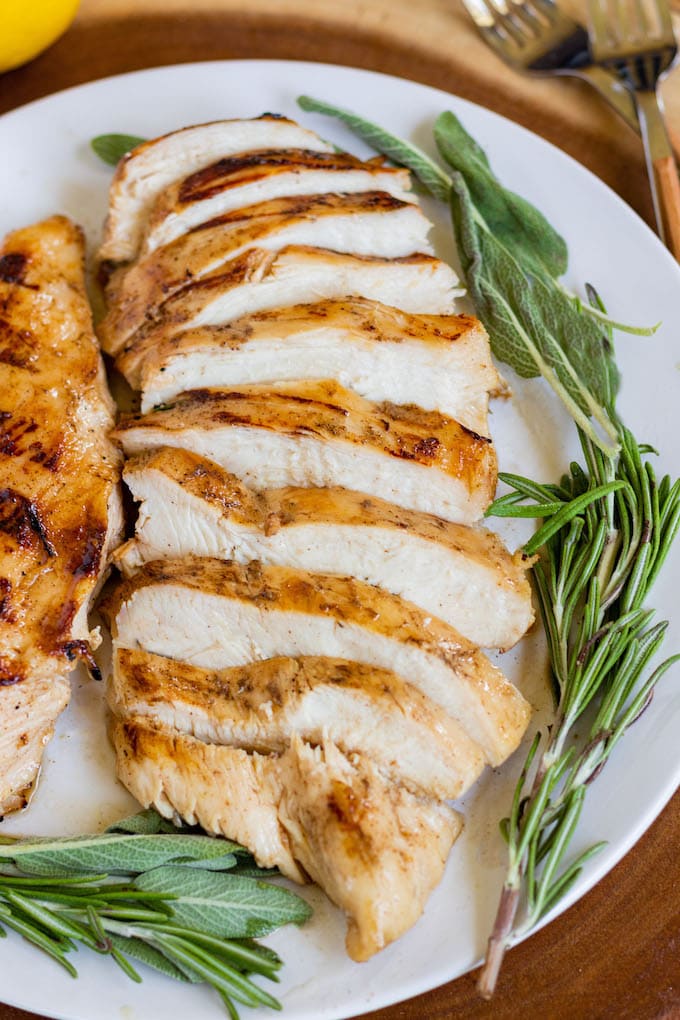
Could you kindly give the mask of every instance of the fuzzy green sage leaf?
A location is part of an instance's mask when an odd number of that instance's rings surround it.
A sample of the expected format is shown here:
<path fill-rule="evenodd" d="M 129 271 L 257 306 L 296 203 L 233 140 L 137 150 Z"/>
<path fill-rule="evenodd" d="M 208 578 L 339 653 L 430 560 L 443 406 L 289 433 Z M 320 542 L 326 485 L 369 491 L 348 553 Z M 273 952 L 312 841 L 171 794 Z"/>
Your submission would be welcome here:
<path fill-rule="evenodd" d="M 126 154 L 147 140 L 141 137 L 127 134 L 112 133 L 101 135 L 91 139 L 90 146 L 99 158 L 109 165 L 116 166 Z"/>

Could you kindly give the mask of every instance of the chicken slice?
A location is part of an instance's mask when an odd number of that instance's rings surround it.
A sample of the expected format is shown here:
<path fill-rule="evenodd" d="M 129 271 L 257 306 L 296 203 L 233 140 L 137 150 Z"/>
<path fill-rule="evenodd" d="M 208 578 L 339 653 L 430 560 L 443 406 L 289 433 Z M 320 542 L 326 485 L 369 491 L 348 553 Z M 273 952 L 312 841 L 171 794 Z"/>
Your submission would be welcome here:
<path fill-rule="evenodd" d="M 246 386 L 234 391 L 200 390 L 181 395 L 169 406 L 122 420 L 115 433 L 128 456 L 152 448 L 167 446 L 189 450 L 216 462 L 251 486 L 262 489 L 286 486 L 340 486 L 462 523 L 478 521 L 493 498 L 496 482 L 496 456 L 491 441 L 434 412 L 425 412 L 413 406 L 373 404 L 331 381 L 304 381 L 263 386 Z"/>
<path fill-rule="evenodd" d="M 383 191 L 403 201 L 415 201 L 409 173 L 405 169 L 389 167 L 376 160 L 364 162 L 348 153 L 324 152 L 299 149 L 265 149 L 241 153 L 223 158 L 171 185 L 159 195 L 149 216 L 142 252 L 146 254 L 158 247 L 169 243 L 200 224 L 215 217 L 253 204 L 278 198 L 329 193 L 346 194 L 369 191 Z"/>
<path fill-rule="evenodd" d="M 193 327 L 225 324 L 243 316 L 284 306 L 317 301 L 323 299 L 356 296 L 378 301 L 412 313 L 450 314 L 454 311 L 455 298 L 463 293 L 456 275 L 448 265 L 432 256 L 419 254 L 393 259 L 344 254 L 313 247 L 290 245 L 276 253 L 254 247 L 229 262 L 226 267 L 188 285 L 165 301 L 143 327 L 135 334 L 136 324 L 121 315 L 115 329 L 107 327 L 100 336 L 104 349 L 113 356 L 141 338 L 152 345 Z"/>
<path fill-rule="evenodd" d="M 488 762 L 496 766 L 516 748 L 528 722 L 529 707 L 518 691 L 487 658 L 455 630 L 411 603 L 355 579 L 251 563 L 245 566 L 213 559 L 189 557 L 150 563 L 111 592 L 105 607 L 117 648 L 138 648 L 208 669 L 221 669 L 279 656 L 319 655 L 347 659 L 393 671 L 445 709 L 481 748 Z"/>
<path fill-rule="evenodd" d="M 297 882 L 305 882 L 305 877 L 294 859 L 289 839 L 277 816 L 277 807 L 280 794 L 278 778 L 272 766 L 275 759 L 237 749 L 202 742 L 184 733 L 167 731 L 145 719 L 114 717 L 110 731 L 117 758 L 117 773 L 120 780 L 144 807 L 153 807 L 165 817 L 192 825 L 200 825 L 207 833 L 226 836 L 248 847 L 261 867 L 278 867 L 285 876 Z"/>
<path fill-rule="evenodd" d="M 191 283 L 225 267 L 229 261 L 253 247 L 277 252 L 287 245 L 314 246 L 338 252 L 386 258 L 409 256 L 415 252 L 432 253 L 427 237 L 431 225 L 417 205 L 402 202 L 385 193 L 370 192 L 354 195 L 326 195 L 276 199 L 226 214 L 194 228 L 188 233 L 113 274 L 107 288 L 108 313 L 98 328 L 103 338 L 116 336 L 124 331 L 133 332 L 155 313 L 158 306 Z"/>
<path fill-rule="evenodd" d="M 375 302 L 353 298 L 322 301 L 258 313 L 222 326 L 210 326 L 188 331 L 159 344 L 135 343 L 117 359 L 117 366 L 133 388 L 142 390 L 142 411 L 167 402 L 181 392 L 208 386 L 226 388 L 247 384 L 299 379 L 332 378 L 370 400 L 414 405 L 448 415 L 479 434 L 488 435 L 488 395 L 499 390 L 500 381 L 491 358 L 487 333 L 474 316 L 414 316 Z"/>
<path fill-rule="evenodd" d="M 0 769 L 0 815 L 23 805 L 39 770 L 43 749 L 70 694 L 67 678 L 77 658 L 91 659 L 92 636 L 87 623 L 88 607 L 108 561 L 110 549 L 120 541 L 121 515 L 118 483 L 120 455 L 107 437 L 114 418 L 84 286 L 84 242 L 81 230 L 64 217 L 54 217 L 8 236 L 0 253 L 0 473 Z"/>
<path fill-rule="evenodd" d="M 478 646 L 507 648 L 516 643 L 534 620 L 530 588 L 525 574 L 529 564 L 520 554 L 510 555 L 496 535 L 488 531 L 461 526 L 342 488 L 292 488 L 256 493 L 212 462 L 181 449 L 163 448 L 135 456 L 125 467 L 124 478 L 135 499 L 140 503 L 135 536 L 116 553 L 117 564 L 129 575 L 149 560 L 194 555 L 301 568 L 312 572 L 346 574 L 399 595 L 445 621 Z"/>
<path fill-rule="evenodd" d="M 288 877 L 295 878 L 294 868 L 299 865 L 348 916 L 347 949 L 353 960 L 364 961 L 404 933 L 419 919 L 428 897 L 442 877 L 447 856 L 462 827 L 462 818 L 445 804 L 418 797 L 386 779 L 372 762 L 361 755 L 344 756 L 330 740 L 315 748 L 296 738 L 282 755 L 265 757 L 240 750 L 203 743 L 192 737 L 154 727 L 141 720 L 115 720 L 112 729 L 120 779 L 144 806 L 153 806 L 166 817 L 180 816 L 190 823 L 198 822 L 208 831 L 223 834 L 248 846 L 262 865 L 276 864 Z"/>
<path fill-rule="evenodd" d="M 343 752 L 365 754 L 392 778 L 414 792 L 442 799 L 455 799 L 472 785 L 485 765 L 480 748 L 470 740 L 457 722 L 446 715 L 417 689 L 390 671 L 346 660 L 311 656 L 298 659 L 279 657 L 219 670 L 209 670 L 135 649 L 120 648 L 116 651 L 108 699 L 116 715 L 141 717 L 207 742 L 235 746 L 264 753 L 284 751 L 295 734 L 316 745 L 328 736 Z"/>
<path fill-rule="evenodd" d="M 283 117 L 271 114 L 265 114 L 259 118 L 226 120 L 184 128 L 140 145 L 127 154 L 119 163 L 110 186 L 108 214 L 103 241 L 98 254 L 99 262 L 128 262 L 137 255 L 149 215 L 157 199 L 168 186 L 210 165 L 219 159 L 254 149 L 280 149 L 303 148 L 329 153 L 333 148 L 314 133 Z"/>

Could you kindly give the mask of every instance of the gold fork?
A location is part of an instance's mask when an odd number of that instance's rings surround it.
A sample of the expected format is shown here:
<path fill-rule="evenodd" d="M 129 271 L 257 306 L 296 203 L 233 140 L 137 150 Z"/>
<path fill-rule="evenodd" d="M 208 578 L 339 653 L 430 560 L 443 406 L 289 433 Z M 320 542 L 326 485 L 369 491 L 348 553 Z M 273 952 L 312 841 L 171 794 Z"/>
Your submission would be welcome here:
<path fill-rule="evenodd" d="M 677 62 L 678 50 L 669 9 L 665 0 L 589 0 L 591 24 L 591 45 L 594 60 L 602 66 L 615 71 L 632 92 L 636 104 L 659 236 L 680 261 L 680 182 L 662 112 L 661 101 L 657 94 L 658 83 Z"/>
<path fill-rule="evenodd" d="M 592 64 L 586 29 L 561 10 L 553 0 L 461 0 L 464 6 L 486 43 L 510 66 L 525 73 L 541 75 L 575 76 L 585 81 L 597 90 L 605 99 L 635 130 L 639 129 L 634 103 L 629 91 L 614 73 Z"/>

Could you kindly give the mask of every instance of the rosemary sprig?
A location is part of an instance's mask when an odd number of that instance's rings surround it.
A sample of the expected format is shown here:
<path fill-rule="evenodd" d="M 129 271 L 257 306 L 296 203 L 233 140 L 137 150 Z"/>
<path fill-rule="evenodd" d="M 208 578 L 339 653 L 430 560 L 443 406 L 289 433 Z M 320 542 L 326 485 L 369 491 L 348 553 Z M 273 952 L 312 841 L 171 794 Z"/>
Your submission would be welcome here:
<path fill-rule="evenodd" d="M 620 424 L 621 452 L 617 460 L 608 459 L 582 432 L 580 438 L 587 468 L 574 464 L 558 486 L 543 486 L 515 476 L 501 475 L 518 502 L 503 496 L 492 505 L 488 515 L 524 516 L 524 512 L 550 507 L 550 515 L 525 549 L 540 552 L 532 571 L 548 644 L 551 672 L 556 688 L 556 717 L 542 740 L 537 734 L 517 785 L 510 815 L 500 826 L 508 846 L 508 864 L 499 907 L 479 983 L 480 993 L 487 998 L 493 994 L 504 953 L 516 938 L 532 929 L 576 881 L 586 861 L 604 845 L 596 844 L 560 870 L 580 815 L 587 787 L 597 777 L 625 732 L 649 705 L 657 682 L 680 656 L 673 655 L 648 674 L 649 662 L 662 645 L 667 623 L 652 623 L 652 612 L 642 607 L 672 544 L 680 522 L 680 483 L 666 476 L 658 483 L 651 464 L 629 430 Z M 579 750 L 569 740 L 587 711 L 591 717 L 585 741 Z M 521 903 L 525 907 L 521 922 L 516 921 Z M 559 519 L 560 528 L 549 527 Z"/>
<path fill-rule="evenodd" d="M 4 840 L 0 846 L 0 936 L 11 928 L 55 960 L 74 978 L 78 974 L 69 957 L 78 944 L 111 957 L 133 981 L 142 981 L 130 957 L 176 980 L 210 984 L 218 993 L 230 1018 L 239 1017 L 234 1003 L 280 1009 L 280 1002 L 251 979 L 251 974 L 275 981 L 282 962 L 276 953 L 252 940 L 288 923 L 302 924 L 311 914 L 307 903 L 285 889 L 248 877 L 259 873 L 250 854 L 237 844 L 174 828 L 151 811 L 124 820 L 106 834 L 62 839 Z"/>

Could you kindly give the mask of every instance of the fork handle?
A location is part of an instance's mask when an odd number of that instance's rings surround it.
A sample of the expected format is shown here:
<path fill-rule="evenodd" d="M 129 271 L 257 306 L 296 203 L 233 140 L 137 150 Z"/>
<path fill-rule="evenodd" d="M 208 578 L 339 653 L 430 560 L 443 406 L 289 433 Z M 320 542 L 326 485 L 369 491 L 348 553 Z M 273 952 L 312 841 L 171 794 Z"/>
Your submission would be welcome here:
<path fill-rule="evenodd" d="M 676 258 L 680 261 L 680 183 L 659 100 L 655 92 L 651 90 L 639 90 L 634 93 L 636 101 L 648 172 L 659 236 Z"/>
<path fill-rule="evenodd" d="M 676 259 L 680 262 L 680 182 L 676 165 L 672 156 L 665 156 L 653 161 L 653 170 L 656 183 L 656 190 L 659 201 L 659 211 L 663 224 L 663 233 L 662 238 Z"/>

